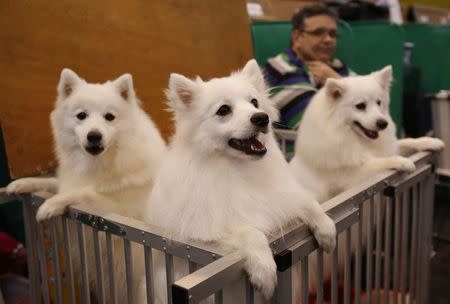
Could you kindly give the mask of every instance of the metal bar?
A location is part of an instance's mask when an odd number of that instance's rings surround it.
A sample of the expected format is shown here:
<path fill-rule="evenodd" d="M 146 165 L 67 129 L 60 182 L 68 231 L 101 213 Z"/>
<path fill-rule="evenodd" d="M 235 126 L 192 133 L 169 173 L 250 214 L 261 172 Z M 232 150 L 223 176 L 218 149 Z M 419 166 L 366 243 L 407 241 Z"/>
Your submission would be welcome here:
<path fill-rule="evenodd" d="M 96 295 L 98 296 L 98 300 L 100 303 L 104 303 L 104 297 L 105 299 L 104 293 L 103 278 L 102 263 L 102 259 L 100 251 L 100 247 L 98 233 L 99 233 L 97 229 L 92 229 L 92 233 L 93 237 L 94 245 L 95 260 L 96 266 L 96 284 L 97 290 Z"/>
<path fill-rule="evenodd" d="M 408 266 L 407 268 L 409 254 L 407 251 L 409 233 L 408 220 L 409 213 L 408 209 L 409 201 L 409 191 L 407 190 L 403 192 L 402 209 L 402 234 L 401 251 L 401 255 L 400 259 L 401 263 L 401 278 L 400 282 L 401 304 L 405 304 L 406 282 L 407 278 Z"/>
<path fill-rule="evenodd" d="M 308 303 L 309 289 L 309 283 L 308 262 L 308 256 L 306 256 L 301 259 L 300 264 L 301 262 L 301 282 L 302 290 L 301 288 L 302 298 L 302 303 Z"/>
<path fill-rule="evenodd" d="M 399 267 L 400 235 L 400 225 L 401 217 L 400 219 L 401 207 L 401 194 L 397 193 L 396 198 L 394 204 L 395 204 L 394 219 L 394 250 L 393 273 L 393 280 L 394 300 L 394 304 L 397 304 L 398 299 L 397 297 L 398 293 L 398 289 L 399 271 L 400 271 Z"/>
<path fill-rule="evenodd" d="M 346 253 L 344 267 L 344 303 L 346 304 L 350 304 L 350 296 L 351 280 L 350 276 L 351 268 L 351 258 L 352 254 L 351 249 L 351 227 L 350 227 L 346 230 L 345 235 L 345 239 Z"/>
<path fill-rule="evenodd" d="M 174 283 L 172 289 L 173 299 L 180 299 L 175 303 L 187 303 L 188 301 L 195 303 L 204 299 L 208 296 L 223 288 L 225 282 L 231 282 L 241 278 L 244 273 L 243 267 L 245 262 L 240 255 L 233 253 L 220 258 L 214 262 L 207 265 L 199 269 L 193 273 L 182 278 Z"/>
<path fill-rule="evenodd" d="M 245 288 L 246 292 L 245 301 L 246 304 L 253 304 L 254 302 L 254 290 L 252 285 L 248 278 L 249 277 L 246 277 L 245 282 Z"/>
<path fill-rule="evenodd" d="M 368 298 L 368 302 L 371 303 L 372 299 L 372 287 L 373 269 L 372 271 L 373 266 L 372 261 L 373 254 L 372 233 L 373 228 L 374 206 L 374 199 L 373 195 L 370 199 L 369 206 L 368 205 L 369 211 L 369 215 L 368 220 L 369 222 L 367 232 L 367 248 L 366 252 L 367 256 L 366 255 L 367 263 L 366 286 L 366 290 Z"/>
<path fill-rule="evenodd" d="M 165 253 L 165 261 L 166 275 L 167 287 L 168 303 L 172 303 L 172 298 L 171 287 L 174 281 L 174 277 L 173 260 L 173 256 L 169 254 Z"/>
<path fill-rule="evenodd" d="M 424 232 L 425 236 L 425 240 L 424 244 L 425 249 L 422 266 L 423 268 L 423 276 L 424 282 L 422 298 L 422 303 L 429 303 L 429 286 L 431 250 L 432 234 L 433 215 L 434 201 L 434 175 L 429 173 L 429 176 L 425 179 L 424 184 L 424 196 L 425 216 L 424 215 L 425 223 Z"/>
<path fill-rule="evenodd" d="M 131 245 L 129 240 L 124 240 L 124 250 L 125 258 L 126 274 L 127 288 L 128 304 L 132 304 L 134 303 L 133 296 L 133 288 L 134 284 L 133 279 L 133 267 L 132 250 Z"/>
<path fill-rule="evenodd" d="M 33 304 L 37 304 L 41 298 L 39 272 L 39 267 L 35 262 L 38 258 L 36 236 L 35 220 L 33 210 L 32 212 L 31 200 L 29 198 L 22 203 L 23 208 L 24 224 L 27 255 L 27 262 L 29 275 L 30 285 L 30 289 L 31 299 Z"/>
<path fill-rule="evenodd" d="M 144 246 L 145 264 L 145 270 L 146 286 L 147 304 L 150 304 L 154 302 L 153 280 L 153 270 L 152 272 L 153 267 L 152 250 L 150 247 Z"/>
<path fill-rule="evenodd" d="M 277 272 L 278 282 L 278 283 L 275 296 L 273 298 L 273 304 L 280 303 L 293 303 L 292 292 L 292 286 L 293 288 L 292 281 L 292 267 L 290 267 L 290 268 L 282 272 Z"/>
<path fill-rule="evenodd" d="M 337 304 L 338 302 L 338 259 L 339 245 L 338 238 L 338 234 L 336 237 L 336 245 L 334 250 L 332 254 L 332 263 L 331 284 L 331 298 L 332 304 Z"/>
<path fill-rule="evenodd" d="M 322 248 L 318 248 L 316 252 L 317 256 L 317 280 L 316 284 L 317 294 L 316 302 L 318 303 L 322 303 L 323 301 L 323 290 L 324 262 L 323 250 Z"/>
<path fill-rule="evenodd" d="M 108 259 L 107 263 L 109 279 L 109 300 L 111 304 L 115 304 L 117 300 L 116 295 L 115 277 L 114 264 L 114 253 L 112 243 L 112 237 L 110 233 L 106 232 L 106 250 Z"/>
<path fill-rule="evenodd" d="M 223 302 L 223 294 L 222 290 L 219 291 L 214 294 L 214 304 L 222 304 Z"/>
<path fill-rule="evenodd" d="M 45 304 L 50 304 L 49 288 L 48 273 L 47 262 L 47 258 L 45 253 L 44 244 L 43 224 L 39 223 L 37 223 L 38 244 L 39 260 L 40 263 L 42 287 L 41 288 L 44 301 Z"/>
<path fill-rule="evenodd" d="M 391 235 L 392 213 L 392 202 L 391 198 L 387 198 L 386 209 L 385 232 L 385 247 L 384 252 L 385 256 L 384 269 L 384 303 L 389 303 L 389 291 L 391 287 L 390 283 L 391 273 L 390 269 L 391 249 Z"/>
<path fill-rule="evenodd" d="M 84 227 L 81 223 L 77 223 L 77 227 L 79 247 L 80 257 L 81 280 L 81 286 L 82 298 L 83 300 L 81 302 L 90 304 L 89 279 L 88 281 L 87 263 L 85 249 Z"/>
<path fill-rule="evenodd" d="M 69 304 L 75 304 L 75 292 L 73 273 L 71 250 L 70 243 L 71 245 L 70 234 L 68 224 L 68 219 L 63 216 L 62 218 L 62 222 L 64 250 L 65 262 L 66 268 L 66 272 L 65 276 L 66 278 L 66 282 L 69 294 Z"/>
<path fill-rule="evenodd" d="M 423 181 L 419 183 L 418 206 L 418 235 L 417 233 L 418 241 L 418 246 L 416 263 L 415 268 L 416 266 L 416 277 L 417 277 L 415 289 L 416 291 L 416 299 L 415 299 L 417 303 L 422 304 L 421 301 L 422 289 L 424 285 L 423 279 L 424 280 L 422 271 L 421 267 L 424 254 L 424 247 L 423 245 L 425 241 L 424 238 L 424 221 L 423 217 L 425 206 L 423 196 L 424 189 L 424 185 Z"/>
<path fill-rule="evenodd" d="M 53 268 L 53 276 L 55 280 L 56 290 L 56 299 L 57 303 L 63 303 L 63 301 L 61 275 L 60 263 L 58 245 L 59 245 L 56 228 L 57 222 L 56 218 L 48 221 L 50 230 L 51 238 L 51 243 Z"/>
<path fill-rule="evenodd" d="M 382 217 L 384 204 L 384 200 L 380 195 L 380 199 L 376 212 L 377 217 L 376 220 L 376 243 L 375 247 L 376 252 L 375 257 L 375 303 L 380 304 L 380 296 L 381 274 L 381 257 L 382 253 L 381 249 L 382 243 Z"/>
<path fill-rule="evenodd" d="M 361 256 L 362 248 L 362 234 L 363 218 L 363 214 L 361 206 L 360 205 L 359 216 L 359 220 L 357 224 L 356 248 L 355 253 L 355 301 L 354 299 L 355 304 L 360 304 L 361 290 L 361 274 L 362 260 Z"/>
<path fill-rule="evenodd" d="M 192 273 L 196 271 L 197 269 L 197 264 L 193 262 L 189 261 L 188 266 L 189 264 L 189 273 Z"/>
<path fill-rule="evenodd" d="M 415 301 L 415 286 L 416 272 L 417 246 L 417 239 L 418 229 L 417 225 L 418 219 L 418 184 L 412 188 L 412 215 L 411 236 L 412 234 L 411 241 L 411 253 L 410 266 L 409 289 L 410 301 Z"/>

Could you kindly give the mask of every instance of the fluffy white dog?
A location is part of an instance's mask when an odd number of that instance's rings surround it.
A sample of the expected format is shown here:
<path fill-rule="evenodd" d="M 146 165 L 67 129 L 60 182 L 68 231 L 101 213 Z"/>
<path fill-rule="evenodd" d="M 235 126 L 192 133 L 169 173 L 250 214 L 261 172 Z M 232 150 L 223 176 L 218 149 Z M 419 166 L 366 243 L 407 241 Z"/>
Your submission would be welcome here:
<path fill-rule="evenodd" d="M 320 202 L 324 201 L 364 180 L 369 177 L 389 169 L 395 169 L 405 171 L 413 171 L 416 167 L 411 160 L 402 156 L 412 152 L 427 150 L 443 150 L 444 144 L 440 139 L 428 137 L 417 138 L 397 139 L 396 134 L 396 127 L 389 114 L 389 95 L 392 78 L 392 69 L 390 65 L 381 70 L 365 76 L 357 76 L 338 79 L 328 79 L 325 85 L 314 97 L 305 112 L 300 125 L 295 146 L 295 154 L 290 163 L 293 172 L 300 183 L 312 191 Z"/>
<path fill-rule="evenodd" d="M 167 156 L 164 160 L 152 191 L 148 213 L 150 223 L 163 227 L 173 237 L 180 240 L 215 241 L 230 251 L 238 251 L 246 260 L 245 267 L 253 284 L 268 298 L 272 295 L 276 282 L 276 267 L 266 236 L 292 222 L 303 221 L 310 227 L 320 245 L 329 253 L 335 246 L 335 227 L 333 222 L 324 212 L 316 200 L 296 183 L 274 138 L 270 122 L 278 115 L 266 96 L 263 76 L 255 60 L 250 60 L 241 71 L 228 77 L 216 78 L 204 83 L 201 79 L 191 80 L 179 74 L 171 74 L 167 94 L 170 107 L 174 113 L 176 131 Z"/>
<path fill-rule="evenodd" d="M 401 155 L 407 155 L 412 152 L 424 150 L 441 150 L 444 146 L 443 142 L 437 138 L 425 137 L 414 139 L 397 139 L 395 125 L 389 114 L 389 95 L 392 78 L 392 69 L 390 65 L 381 70 L 364 76 L 357 76 L 338 79 L 328 79 L 322 89 L 314 96 L 304 114 L 299 129 L 295 146 L 295 154 L 290 163 L 292 171 L 300 183 L 312 191 L 318 201 L 322 203 L 336 195 L 373 176 L 389 169 L 395 169 L 409 172 L 415 170 L 415 165 L 411 160 Z M 315 271 L 317 261 L 314 254 L 310 260 L 310 291 L 314 292 L 316 278 Z M 368 208 L 363 208 L 363 235 L 370 231 L 367 220 L 368 216 Z M 330 260 L 326 257 L 324 267 L 324 278 L 329 280 L 331 267 Z M 343 269 L 345 253 L 344 246 L 339 246 L 339 267 Z M 342 233 L 339 237 L 339 243 L 344 244 L 346 236 Z M 352 247 L 355 252 L 356 238 L 352 238 Z"/>
<path fill-rule="evenodd" d="M 36 217 L 40 221 L 62 214 L 67 207 L 76 203 L 81 203 L 105 212 L 110 212 L 139 219 L 150 194 L 156 170 L 166 151 L 166 146 L 155 125 L 140 107 L 134 89 L 131 75 L 125 74 L 115 80 L 100 84 L 91 84 L 82 79 L 69 69 L 64 69 L 61 74 L 55 108 L 51 114 L 51 122 L 54 139 L 56 156 L 59 164 L 56 178 L 25 178 L 14 181 L 7 188 L 7 193 L 18 193 L 42 191 L 57 193 L 40 206 Z M 124 287 L 123 246 L 118 239 L 113 243 L 117 248 L 115 256 L 117 283 Z M 92 234 L 87 234 L 86 252 L 89 259 L 93 262 Z M 126 301 L 126 293 L 120 293 L 118 299 L 121 304 Z M 94 267 L 89 267 L 89 276 L 92 281 L 95 277 Z M 142 267 L 135 259 L 135 272 L 141 271 Z M 105 270 L 106 256 L 103 256 Z"/>

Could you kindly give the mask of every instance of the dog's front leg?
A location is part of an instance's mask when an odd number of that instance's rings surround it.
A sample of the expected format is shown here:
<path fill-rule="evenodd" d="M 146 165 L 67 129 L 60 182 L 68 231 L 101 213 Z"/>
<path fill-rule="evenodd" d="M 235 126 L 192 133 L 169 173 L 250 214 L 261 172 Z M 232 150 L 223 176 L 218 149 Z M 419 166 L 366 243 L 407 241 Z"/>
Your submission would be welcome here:
<path fill-rule="evenodd" d="M 401 171 L 412 172 L 415 170 L 415 166 L 414 162 L 409 159 L 405 157 L 399 156 L 395 156 L 375 158 L 372 158 L 367 161 L 365 165 L 365 170 L 366 176 L 362 177 L 362 179 L 367 178 L 375 174 L 378 174 L 384 171 L 392 169 Z"/>
<path fill-rule="evenodd" d="M 442 150 L 445 146 L 444 142 L 438 138 L 428 137 L 421 137 L 419 138 L 407 138 L 401 139 L 397 141 L 398 153 L 404 156 L 410 155 L 415 152 L 422 151 L 438 151 Z"/>
<path fill-rule="evenodd" d="M 326 252 L 330 252 L 334 249 L 336 240 L 336 229 L 333 221 L 324 211 L 321 205 L 310 195 L 302 192 L 303 193 L 296 193 L 286 196 L 282 196 L 285 200 L 290 199 L 294 201 L 297 209 L 296 211 L 297 217 L 301 219 L 312 231 L 318 243 Z M 299 198 L 303 198 L 300 201 Z"/>
<path fill-rule="evenodd" d="M 276 267 L 275 261 L 274 261 L 267 237 L 260 230 L 248 225 L 243 225 L 233 230 L 225 239 L 225 246 L 229 249 L 236 251 L 242 255 L 246 259 L 245 268 L 249 276 L 251 282 L 262 294 L 268 300 L 272 295 L 276 285 L 277 280 Z"/>
<path fill-rule="evenodd" d="M 53 193 L 58 193 L 58 183 L 57 178 L 51 177 L 47 178 L 43 177 L 29 177 L 27 178 L 23 178 L 16 180 L 12 182 L 7 186 L 6 191 L 8 194 L 25 193 L 31 193 L 35 192 L 42 191 Z"/>
<path fill-rule="evenodd" d="M 86 204 L 90 206 L 96 207 L 100 207 L 107 205 L 106 201 L 107 202 L 114 203 L 108 200 L 106 196 L 99 193 L 90 188 L 83 188 L 75 192 L 68 192 L 57 194 L 50 198 L 45 201 L 40 207 L 36 215 L 36 220 L 41 221 L 57 216 L 62 215 L 67 207 L 76 204 Z"/>

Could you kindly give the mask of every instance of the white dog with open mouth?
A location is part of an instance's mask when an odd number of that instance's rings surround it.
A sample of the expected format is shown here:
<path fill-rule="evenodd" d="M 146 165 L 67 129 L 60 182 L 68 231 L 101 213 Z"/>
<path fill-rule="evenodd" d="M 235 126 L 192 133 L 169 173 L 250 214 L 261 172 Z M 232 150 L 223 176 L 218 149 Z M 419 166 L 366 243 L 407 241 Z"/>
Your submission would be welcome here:
<path fill-rule="evenodd" d="M 251 281 L 268 299 L 276 286 L 276 267 L 266 236 L 292 222 L 303 221 L 310 227 L 320 245 L 329 253 L 335 246 L 335 227 L 333 222 L 324 212 L 316 200 L 297 184 L 274 138 L 271 128 L 271 122 L 278 114 L 266 96 L 263 76 L 255 60 L 250 60 L 242 70 L 227 77 L 217 78 L 204 82 L 200 79 L 192 80 L 177 74 L 171 74 L 167 94 L 170 107 L 174 113 L 176 132 L 172 140 L 168 154 L 164 160 L 152 191 L 148 213 L 150 223 L 164 228 L 168 234 L 178 240 L 187 241 L 192 240 L 218 243 L 230 251 L 236 251 L 246 258 L 245 266 Z"/>
<path fill-rule="evenodd" d="M 417 138 L 397 139 L 395 125 L 389 114 L 389 96 L 392 77 L 392 67 L 388 66 L 379 71 L 363 76 L 348 77 L 340 79 L 328 79 L 322 89 L 314 96 L 304 114 L 300 124 L 295 145 L 295 154 L 290 164 L 293 173 L 301 184 L 313 192 L 317 200 L 321 203 L 375 175 L 390 169 L 394 169 L 410 172 L 415 170 L 415 165 L 410 159 L 403 157 L 413 152 L 424 150 L 440 150 L 445 146 L 440 139 L 428 137 Z M 324 270 L 324 278 L 329 280 L 331 266 L 329 259 L 325 259 Z M 363 211 L 363 236 L 368 230 L 367 218 L 369 214 L 366 207 Z M 345 246 L 339 246 L 339 263 L 342 270 L 345 256 Z M 314 291 L 316 279 L 314 271 L 310 271 L 310 292 Z M 317 262 L 314 254 L 310 260 L 310 270 L 314 269 Z M 344 244 L 346 234 L 342 233 L 339 237 L 339 243 Z M 352 249 L 354 253 L 356 246 L 356 238 L 352 238 Z"/>
<path fill-rule="evenodd" d="M 347 77 L 340 79 L 328 79 L 325 85 L 314 97 L 305 112 L 300 125 L 295 146 L 295 154 L 290 163 L 293 172 L 301 184 L 311 190 L 319 201 L 322 202 L 366 179 L 371 176 L 389 169 L 395 169 L 403 171 L 413 171 L 415 167 L 414 163 L 404 156 L 412 152 L 427 150 L 443 150 L 444 144 L 440 139 L 428 137 L 417 138 L 397 139 L 395 125 L 389 113 L 389 95 L 392 78 L 392 69 L 390 65 L 381 70 L 364 76 Z"/>

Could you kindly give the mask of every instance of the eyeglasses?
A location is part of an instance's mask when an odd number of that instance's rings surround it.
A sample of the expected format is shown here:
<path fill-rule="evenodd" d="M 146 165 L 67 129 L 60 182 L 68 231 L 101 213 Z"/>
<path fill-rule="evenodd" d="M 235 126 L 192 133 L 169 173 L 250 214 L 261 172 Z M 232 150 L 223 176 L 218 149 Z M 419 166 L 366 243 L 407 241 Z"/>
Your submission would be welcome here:
<path fill-rule="evenodd" d="M 322 38 L 326 36 L 328 34 L 331 38 L 336 39 L 338 36 L 338 34 L 336 30 L 329 30 L 322 28 L 318 28 L 318 29 L 310 31 L 302 30 L 302 32 L 306 33 L 318 38 Z"/>

